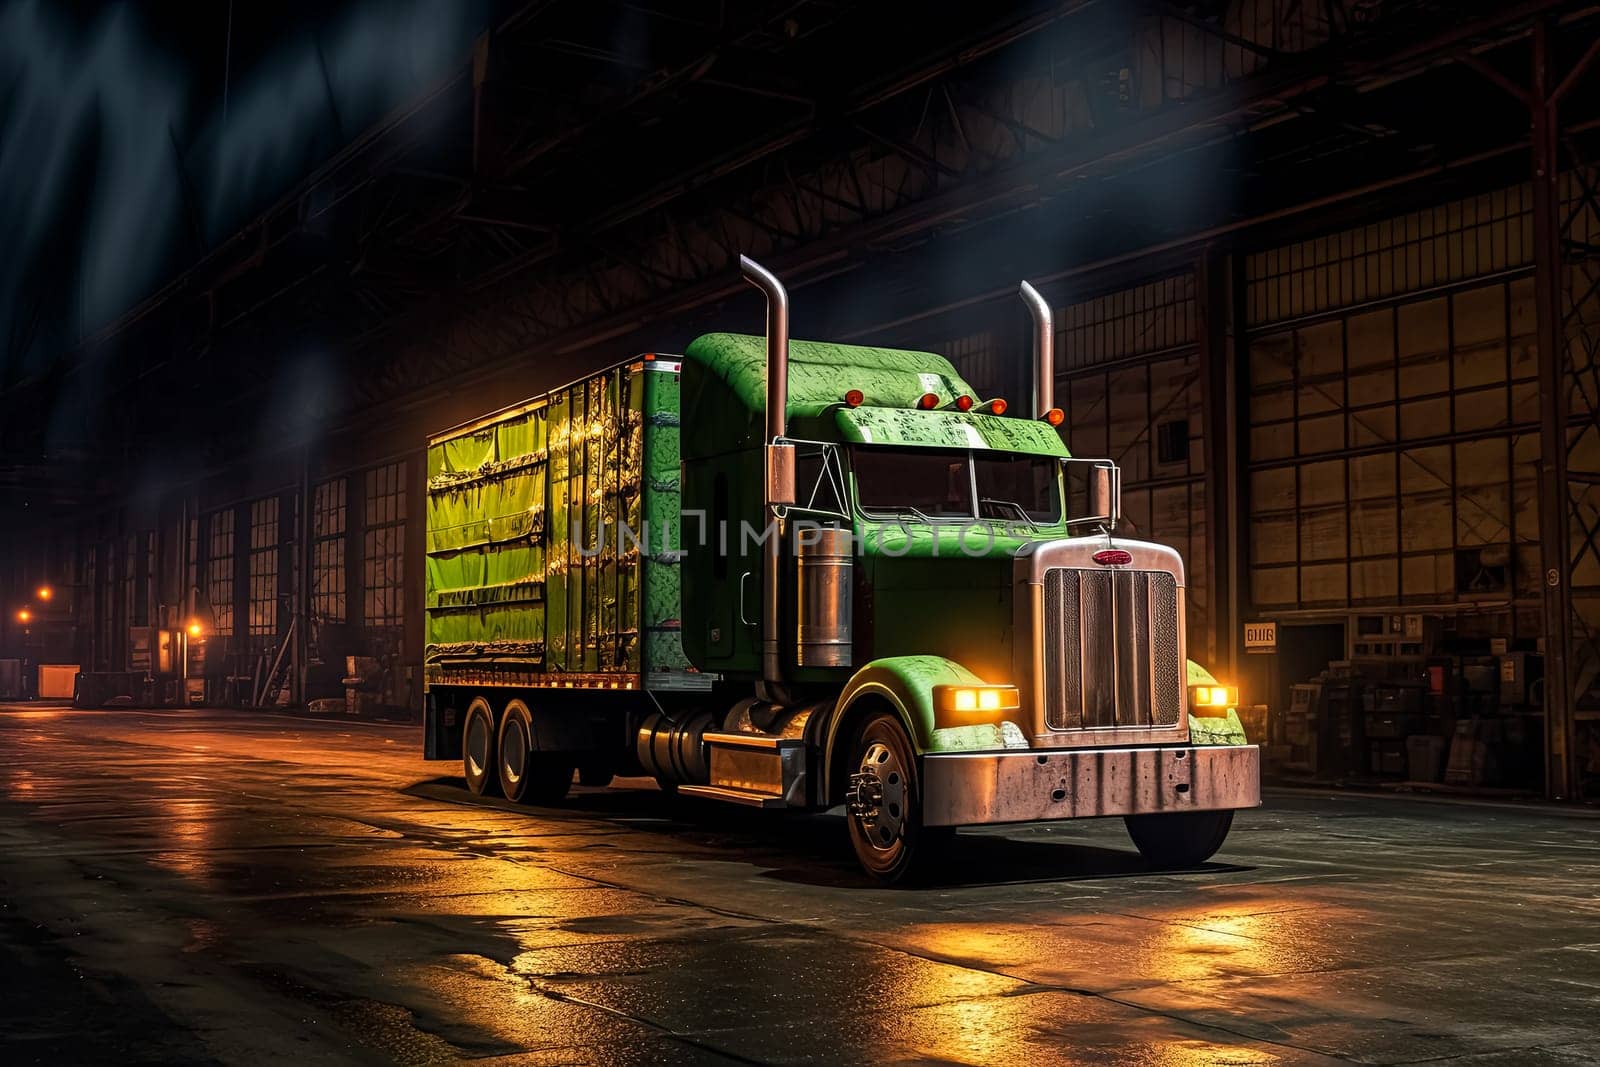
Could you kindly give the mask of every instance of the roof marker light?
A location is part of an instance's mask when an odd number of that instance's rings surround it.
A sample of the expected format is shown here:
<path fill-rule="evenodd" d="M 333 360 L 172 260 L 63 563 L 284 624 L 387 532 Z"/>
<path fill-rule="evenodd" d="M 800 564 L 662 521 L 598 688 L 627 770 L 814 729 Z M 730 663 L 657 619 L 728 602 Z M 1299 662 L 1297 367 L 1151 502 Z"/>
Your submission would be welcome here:
<path fill-rule="evenodd" d="M 937 394 L 930 392 L 922 395 L 918 402 L 918 407 L 924 410 L 931 410 L 937 407 L 939 402 L 939 398 Z"/>
<path fill-rule="evenodd" d="M 864 395 L 862 391 L 858 389 L 849 389 L 844 397 L 844 402 L 848 407 L 853 408 L 859 407 L 864 401 Z"/>
<path fill-rule="evenodd" d="M 973 398 L 968 395 L 960 395 L 954 402 L 955 409 L 962 412 L 967 412 L 971 410 L 974 404 Z"/>
<path fill-rule="evenodd" d="M 1060 427 L 1064 421 L 1064 412 L 1061 408 L 1052 407 L 1046 411 L 1040 416 L 1041 420 L 1047 422 L 1051 427 Z"/>
<path fill-rule="evenodd" d="M 998 416 L 1004 415 L 1006 413 L 1008 406 L 1007 402 L 1002 398 L 992 398 L 986 405 L 989 413 Z"/>

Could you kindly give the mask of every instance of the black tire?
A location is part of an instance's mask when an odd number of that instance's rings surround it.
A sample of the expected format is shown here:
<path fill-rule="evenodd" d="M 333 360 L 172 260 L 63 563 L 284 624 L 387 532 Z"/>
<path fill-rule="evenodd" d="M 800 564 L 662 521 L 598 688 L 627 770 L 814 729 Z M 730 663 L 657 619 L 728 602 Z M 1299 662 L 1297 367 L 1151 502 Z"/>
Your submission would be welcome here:
<path fill-rule="evenodd" d="M 876 882 L 887 885 L 922 881 L 937 865 L 954 834 L 953 828 L 927 828 L 922 825 L 922 802 L 918 766 L 910 738 L 897 715 L 881 711 L 862 721 L 848 748 L 847 772 L 853 777 L 871 774 L 877 784 L 867 783 L 875 795 L 865 795 L 852 785 L 846 804 L 846 821 L 851 845 L 864 872 Z"/>
<path fill-rule="evenodd" d="M 492 708 L 483 696 L 473 698 L 467 709 L 462 728 L 462 752 L 464 776 L 469 789 L 475 796 L 492 796 L 498 792 L 499 782 L 497 770 L 498 756 L 497 736 Z"/>
<path fill-rule="evenodd" d="M 521 699 L 512 699 L 502 715 L 498 741 L 497 769 L 503 795 L 512 801 L 540 805 L 554 804 L 565 797 L 571 786 L 575 762 L 570 754 L 535 751 L 535 734 L 530 710 Z"/>
<path fill-rule="evenodd" d="M 536 753 L 531 765 L 528 786 L 522 798 L 523 803 L 546 806 L 556 804 L 566 797 L 572 786 L 575 768 L 575 762 L 569 754 L 557 753 Z"/>
<path fill-rule="evenodd" d="M 590 787 L 605 787 L 610 785 L 615 776 L 613 761 L 603 756 L 591 754 L 579 760 L 577 767 L 578 779 L 579 784 Z"/>
<path fill-rule="evenodd" d="M 1234 812 L 1227 810 L 1125 816 L 1125 823 L 1131 838 L 1142 855 L 1153 865 L 1162 868 L 1181 868 L 1197 866 L 1208 860 L 1220 849 L 1230 830 Z"/>

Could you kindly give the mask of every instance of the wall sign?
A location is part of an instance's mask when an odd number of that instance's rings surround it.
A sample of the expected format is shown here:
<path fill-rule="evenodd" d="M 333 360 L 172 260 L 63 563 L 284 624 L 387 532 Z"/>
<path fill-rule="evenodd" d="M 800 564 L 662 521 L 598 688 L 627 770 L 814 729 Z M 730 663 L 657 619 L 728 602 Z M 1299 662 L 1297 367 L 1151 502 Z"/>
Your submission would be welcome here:
<path fill-rule="evenodd" d="M 1277 623 L 1273 621 L 1249 622 L 1244 625 L 1244 648 L 1246 653 L 1275 653 L 1277 648 Z"/>

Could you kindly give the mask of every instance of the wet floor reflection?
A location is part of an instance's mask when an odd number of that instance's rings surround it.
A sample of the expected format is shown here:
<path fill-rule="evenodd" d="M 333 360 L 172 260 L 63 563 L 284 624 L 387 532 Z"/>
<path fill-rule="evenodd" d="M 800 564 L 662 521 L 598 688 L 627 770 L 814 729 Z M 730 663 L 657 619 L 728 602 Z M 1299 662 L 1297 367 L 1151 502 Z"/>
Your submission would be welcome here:
<path fill-rule="evenodd" d="M 0 717 L 0 842 L 7 848 L 6 903 L 67 940 L 82 968 L 128 975 L 143 995 L 217 1042 L 257 1004 L 292 1024 L 296 1038 L 380 1060 L 425 1062 L 504 1057 L 560 1063 L 881 1062 L 1204 1064 L 1448 1058 L 1583 1041 L 1593 983 L 1586 982 L 1600 854 L 1579 831 L 1530 819 L 1514 826 L 1433 817 L 1413 806 L 1253 812 L 1221 865 L 1179 874 L 1150 871 L 1113 822 L 963 834 L 965 866 L 927 890 L 898 892 L 862 885 L 831 820 L 776 820 L 669 802 L 654 794 L 582 793 L 559 810 L 474 802 L 406 747 L 411 739 L 297 722 L 130 716 L 56 721 Z M 1463 874 L 1490 858 L 1493 879 Z"/>

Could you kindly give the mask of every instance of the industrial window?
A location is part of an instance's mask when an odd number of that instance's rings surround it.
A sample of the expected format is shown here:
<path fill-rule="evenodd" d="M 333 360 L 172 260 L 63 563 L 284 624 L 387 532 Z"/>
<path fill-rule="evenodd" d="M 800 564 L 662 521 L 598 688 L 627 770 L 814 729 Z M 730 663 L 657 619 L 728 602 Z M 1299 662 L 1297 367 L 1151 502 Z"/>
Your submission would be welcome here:
<path fill-rule="evenodd" d="M 234 617 L 234 565 L 235 533 L 234 512 L 230 509 L 213 513 L 208 519 L 207 597 L 212 615 L 211 625 L 215 633 L 226 636 L 233 633 Z"/>
<path fill-rule="evenodd" d="M 1157 435 L 1157 462 L 1162 465 L 1186 463 L 1189 455 L 1189 424 L 1187 419 L 1176 419 L 1163 422 L 1159 425 Z"/>
<path fill-rule="evenodd" d="M 94 555 L 96 602 L 95 660 L 98 667 L 103 670 L 112 669 L 115 643 L 117 586 L 115 577 L 116 559 L 115 542 L 107 541 L 99 546 Z"/>
<path fill-rule="evenodd" d="M 191 517 L 186 524 L 184 583 L 180 600 L 181 610 L 187 613 L 194 609 L 196 593 L 199 580 L 199 562 L 200 554 L 198 517 Z"/>
<path fill-rule="evenodd" d="M 1531 186 L 1525 184 L 1433 207 L 1350 230 L 1251 255 L 1247 260 L 1248 281 L 1246 287 L 1248 322 L 1255 327 L 1518 268 L 1532 262 Z M 1574 193 L 1567 180 L 1564 196 L 1570 200 Z"/>
<path fill-rule="evenodd" d="M 1067 372 L 1141 355 L 1151 355 L 1194 345 L 1196 322 L 1194 274 L 1185 273 L 1083 301 L 1057 310 L 1057 372 Z"/>
<path fill-rule="evenodd" d="M 1170 279 L 1100 299 L 1111 318 L 1091 327 L 1087 318 L 1080 321 L 1078 358 L 1089 365 L 1067 371 L 1057 382 L 1056 402 L 1068 412 L 1063 429 L 1072 455 L 1087 458 L 1110 457 L 1123 468 L 1122 530 L 1129 535 L 1172 546 L 1183 555 L 1187 575 L 1186 614 L 1190 646 L 1199 656 L 1211 636 L 1203 448 L 1189 448 L 1188 427 L 1200 425 L 1202 402 L 1194 316 L 1179 306 L 1192 299 L 1192 286 Z M 1182 449 L 1169 455 L 1164 438 L 1173 424 L 1181 424 Z M 1160 348 L 1160 355 L 1139 357 L 1143 347 Z"/>
<path fill-rule="evenodd" d="M 405 493 L 406 463 L 402 461 L 367 471 L 365 477 L 365 528 L 363 544 L 363 622 L 370 627 L 396 627 L 402 625 L 404 609 L 404 552 L 406 505 Z"/>
<path fill-rule="evenodd" d="M 136 597 L 136 577 L 138 561 L 140 557 L 138 541 L 134 535 L 130 535 L 124 539 L 124 549 L 122 554 L 123 572 L 123 601 L 127 615 L 126 624 L 130 626 L 134 625 Z"/>
<path fill-rule="evenodd" d="M 346 621 L 346 576 L 347 482 L 343 477 L 319 484 L 313 492 L 312 569 L 312 611 L 321 622 L 342 623 Z"/>
<path fill-rule="evenodd" d="M 250 513 L 249 598 L 249 634 L 256 636 L 269 636 L 277 633 L 278 613 L 279 501 L 276 496 L 252 502 Z"/>
<path fill-rule="evenodd" d="M 1250 339 L 1251 592 L 1258 609 L 1447 604 L 1473 600 L 1512 601 L 1519 615 L 1531 620 L 1538 605 L 1537 526 L 1538 408 L 1533 281 L 1525 277 L 1465 287 L 1427 298 L 1370 305 L 1335 316 L 1258 333 Z"/>
<path fill-rule="evenodd" d="M 151 585 L 155 564 L 155 537 L 153 531 L 144 531 L 127 536 L 124 557 L 124 598 L 128 626 L 146 626 L 151 624 L 150 614 Z"/>

